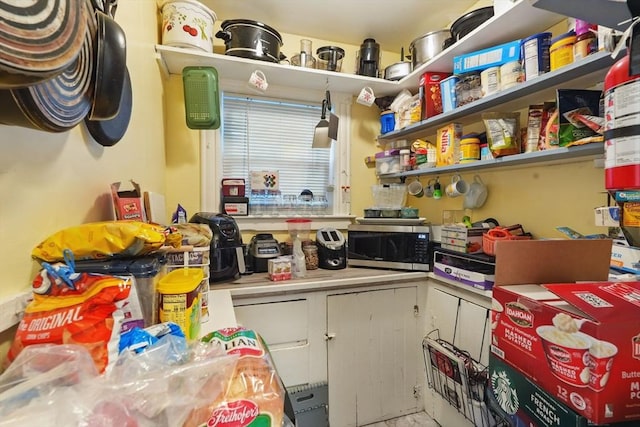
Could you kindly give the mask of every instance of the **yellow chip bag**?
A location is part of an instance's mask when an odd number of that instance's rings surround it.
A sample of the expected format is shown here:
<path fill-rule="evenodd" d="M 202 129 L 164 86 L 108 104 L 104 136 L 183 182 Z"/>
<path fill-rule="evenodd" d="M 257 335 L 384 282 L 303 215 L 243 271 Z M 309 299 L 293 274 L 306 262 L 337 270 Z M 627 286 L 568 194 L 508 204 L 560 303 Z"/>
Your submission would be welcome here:
<path fill-rule="evenodd" d="M 35 247 L 32 252 L 32 257 L 41 261 L 54 262 L 64 261 L 64 250 L 70 250 L 76 260 L 101 259 L 112 257 L 127 257 L 147 254 L 159 249 L 166 242 L 165 226 L 137 221 L 104 221 L 84 224 L 60 230 L 49 237 Z"/>

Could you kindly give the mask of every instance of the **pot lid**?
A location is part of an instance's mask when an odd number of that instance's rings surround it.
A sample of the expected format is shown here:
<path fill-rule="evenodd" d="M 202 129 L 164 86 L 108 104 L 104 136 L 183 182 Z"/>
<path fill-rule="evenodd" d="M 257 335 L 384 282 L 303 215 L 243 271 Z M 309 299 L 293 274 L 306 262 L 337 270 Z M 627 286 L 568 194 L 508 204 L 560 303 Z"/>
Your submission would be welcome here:
<path fill-rule="evenodd" d="M 222 22 L 221 27 L 223 31 L 231 27 L 238 26 L 253 26 L 266 31 L 270 32 L 273 36 L 277 38 L 282 46 L 282 38 L 280 34 L 275 29 L 270 26 L 258 21 L 251 20 L 245 19 L 234 19 L 232 20 L 226 20 Z"/>
<path fill-rule="evenodd" d="M 14 1 L 0 1 L 0 47 L 0 72 L 21 73 L 31 75 L 54 75 L 63 70 L 72 63 L 77 56 L 83 44 L 87 26 L 88 5 L 85 0 L 29 1 L 12 0 Z"/>
<path fill-rule="evenodd" d="M 493 6 L 487 6 L 469 12 L 455 20 L 450 28 L 453 36 L 459 39 L 458 34 L 462 33 L 466 34 L 494 15 L 494 10 Z"/>

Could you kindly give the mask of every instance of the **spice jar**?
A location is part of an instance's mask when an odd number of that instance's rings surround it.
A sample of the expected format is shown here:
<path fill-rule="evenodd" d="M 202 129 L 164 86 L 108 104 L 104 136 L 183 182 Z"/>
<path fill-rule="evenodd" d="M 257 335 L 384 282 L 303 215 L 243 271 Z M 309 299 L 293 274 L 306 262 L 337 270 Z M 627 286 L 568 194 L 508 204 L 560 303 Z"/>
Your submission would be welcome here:
<path fill-rule="evenodd" d="M 312 270 L 317 269 L 319 265 L 318 250 L 315 242 L 311 241 L 306 241 L 302 243 L 302 249 L 305 256 L 306 270 Z"/>

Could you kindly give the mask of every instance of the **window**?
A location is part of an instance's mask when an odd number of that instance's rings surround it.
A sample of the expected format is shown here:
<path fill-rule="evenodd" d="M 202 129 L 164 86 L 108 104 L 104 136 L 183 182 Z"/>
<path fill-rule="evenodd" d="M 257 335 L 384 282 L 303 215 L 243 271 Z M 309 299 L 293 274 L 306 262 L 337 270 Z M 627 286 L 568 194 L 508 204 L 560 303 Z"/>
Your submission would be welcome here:
<path fill-rule="evenodd" d="M 248 184 L 247 191 L 259 192 L 250 187 L 250 171 L 275 170 L 279 171 L 279 189 L 281 195 L 298 195 L 307 188 L 315 195 L 325 195 L 330 184 L 330 149 L 312 149 L 314 130 L 320 118 L 320 106 L 304 103 L 262 99 L 226 93 L 222 98 L 223 124 L 222 131 L 223 177 L 244 178 Z"/>
<path fill-rule="evenodd" d="M 339 117 L 338 138 L 329 149 L 324 148 L 312 149 L 313 134 L 321 116 L 321 103 L 326 91 L 309 90 L 270 86 L 266 93 L 259 95 L 253 90 L 248 90 L 245 81 L 226 80 L 221 82 L 222 126 L 217 130 L 201 130 L 201 210 L 215 212 L 220 212 L 220 183 L 223 178 L 245 178 L 248 183 L 249 170 L 279 170 L 281 194 L 300 194 L 302 189 L 310 189 L 315 195 L 325 193 L 329 207 L 329 215 L 314 216 L 314 223 L 319 227 L 345 228 L 350 221 L 350 157 L 349 148 L 352 95 L 338 92 L 331 92 L 333 111 Z M 235 217 L 241 229 L 262 230 L 286 229 L 286 222 L 276 220 L 270 215 Z M 284 216 L 281 210 L 277 216 Z"/>

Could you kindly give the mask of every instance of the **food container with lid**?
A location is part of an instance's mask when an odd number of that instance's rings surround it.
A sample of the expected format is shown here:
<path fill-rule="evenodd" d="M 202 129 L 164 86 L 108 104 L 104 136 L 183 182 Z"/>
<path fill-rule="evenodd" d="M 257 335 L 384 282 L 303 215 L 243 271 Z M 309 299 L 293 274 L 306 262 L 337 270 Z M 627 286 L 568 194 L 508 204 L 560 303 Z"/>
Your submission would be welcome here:
<path fill-rule="evenodd" d="M 163 2 L 161 6 L 162 16 L 162 45 L 186 48 L 195 48 L 209 53 L 213 53 L 213 29 L 217 16 L 213 11 L 198 1 L 194 0 L 168 0 Z"/>
<path fill-rule="evenodd" d="M 387 150 L 380 152 L 376 153 L 375 157 L 376 159 L 376 173 L 381 174 L 398 173 L 402 171 L 401 161 L 400 156 L 400 150 L 395 149 L 393 150 Z"/>
<path fill-rule="evenodd" d="M 177 324 L 182 330 L 187 340 L 192 341 L 197 340 L 199 336 L 201 324 L 201 284 L 204 278 L 202 269 L 192 268 L 180 268 L 166 274 L 158 283 L 159 303 L 158 301 L 159 312 L 158 317 L 160 322 L 172 322 Z"/>
<path fill-rule="evenodd" d="M 574 45 L 576 40 L 575 31 L 571 31 L 551 40 L 550 53 L 550 70 L 552 71 L 572 63 L 574 59 Z"/>
<path fill-rule="evenodd" d="M 542 32 L 528 37 L 522 40 L 521 49 L 521 54 L 525 76 L 525 80 L 529 80 L 550 71 L 550 50 L 552 33 L 548 32 Z"/>

